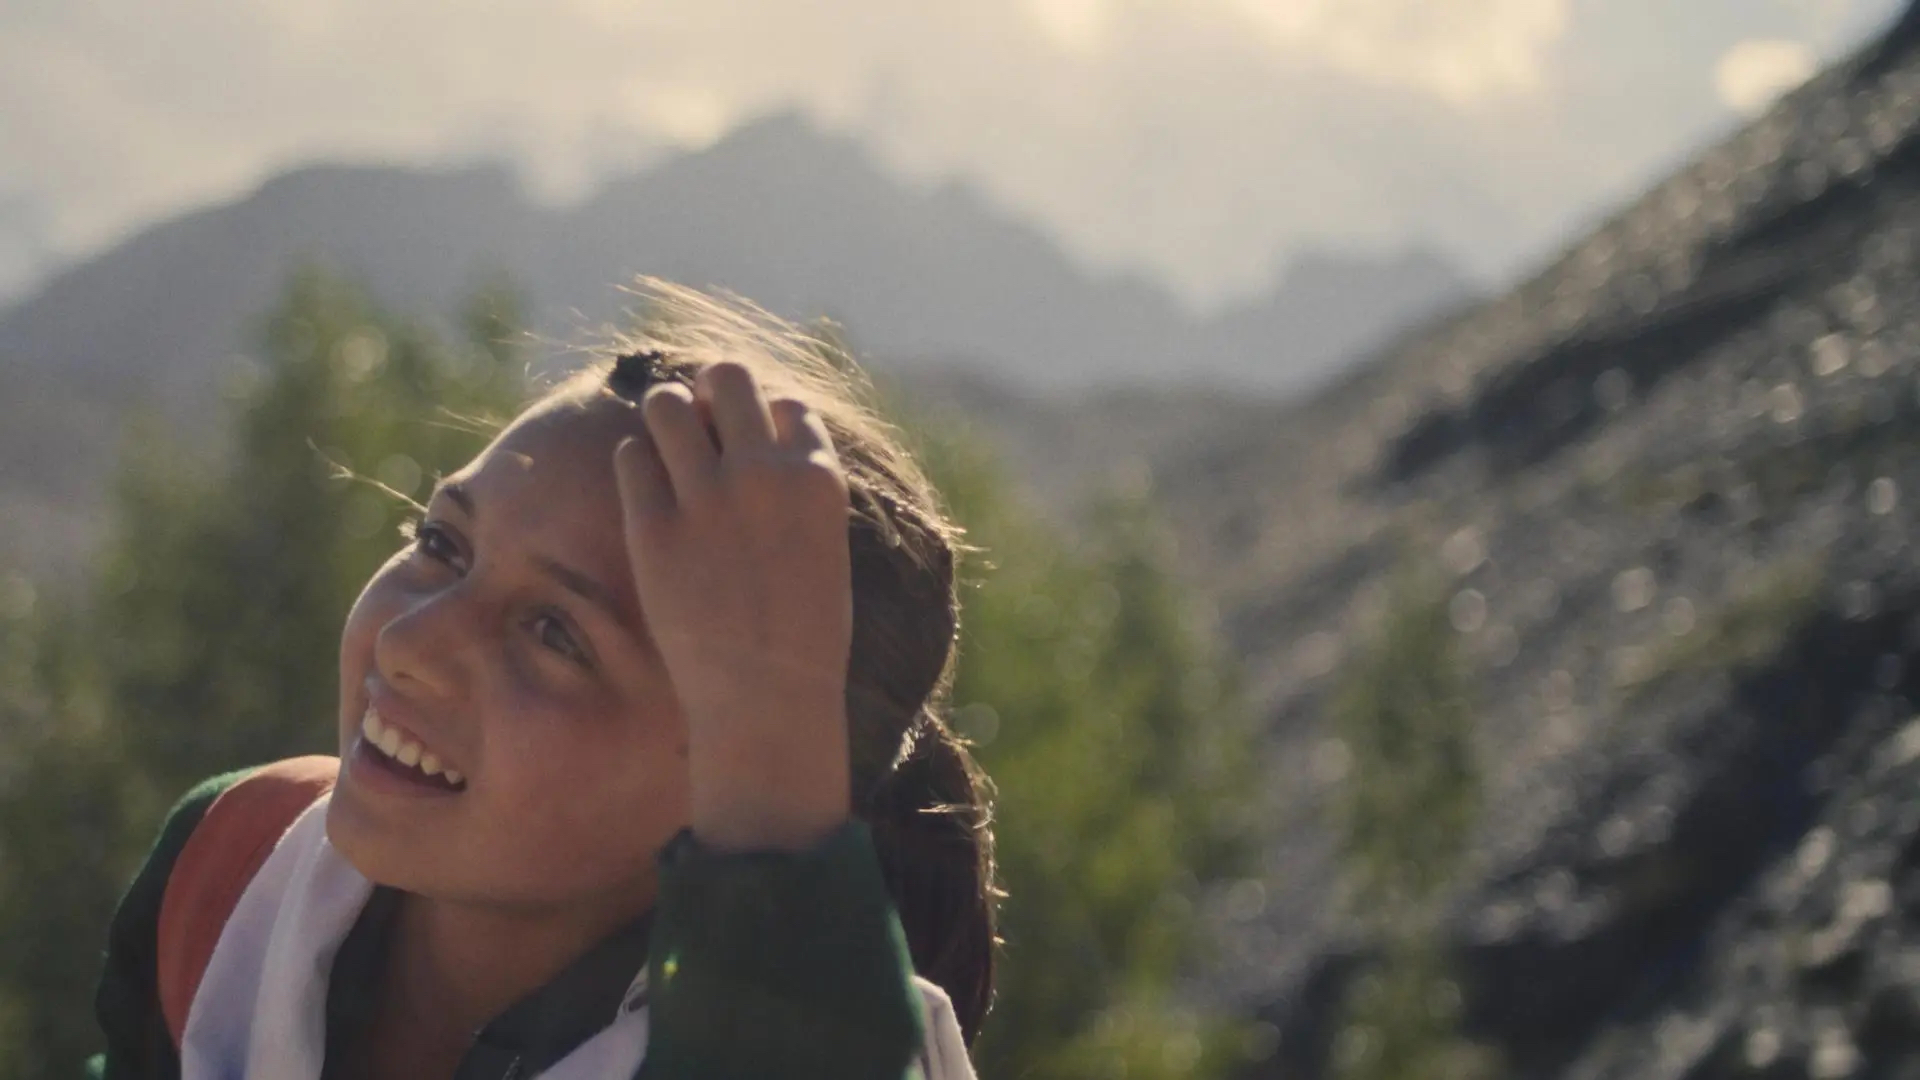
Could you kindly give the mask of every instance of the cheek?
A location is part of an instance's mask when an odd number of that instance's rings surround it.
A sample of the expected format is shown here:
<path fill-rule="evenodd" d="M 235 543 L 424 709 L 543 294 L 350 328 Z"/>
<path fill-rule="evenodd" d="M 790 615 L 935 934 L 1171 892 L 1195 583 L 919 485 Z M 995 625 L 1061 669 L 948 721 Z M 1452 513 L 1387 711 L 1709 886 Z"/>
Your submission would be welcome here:
<path fill-rule="evenodd" d="M 537 870 L 530 877 L 584 886 L 603 875 L 611 879 L 651 869 L 654 853 L 688 822 L 687 769 L 678 717 L 599 704 L 578 710 L 510 709 L 504 729 L 488 740 L 486 758 L 498 781 L 494 836 L 518 849 L 504 861 Z"/>
<path fill-rule="evenodd" d="M 372 576 L 350 610 L 343 625 L 339 652 L 340 702 L 343 724 L 349 721 L 358 726 L 364 678 L 372 668 L 375 642 L 382 627 L 400 611 L 403 605 L 391 571 L 398 558 Z"/>

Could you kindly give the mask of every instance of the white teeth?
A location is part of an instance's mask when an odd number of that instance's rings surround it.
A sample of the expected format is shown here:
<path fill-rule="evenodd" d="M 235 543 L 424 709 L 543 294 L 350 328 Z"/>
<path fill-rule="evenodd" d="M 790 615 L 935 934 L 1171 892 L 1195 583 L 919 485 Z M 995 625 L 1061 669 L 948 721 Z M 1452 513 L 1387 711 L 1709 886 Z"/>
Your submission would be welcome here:
<path fill-rule="evenodd" d="M 427 776 L 442 776 L 449 785 L 457 787 L 464 782 L 463 774 L 445 766 L 445 762 L 418 742 L 404 735 L 398 727 L 390 725 L 381 719 L 376 709 L 369 707 L 362 720 L 361 731 L 365 741 L 386 756 L 405 766 L 418 769 Z"/>

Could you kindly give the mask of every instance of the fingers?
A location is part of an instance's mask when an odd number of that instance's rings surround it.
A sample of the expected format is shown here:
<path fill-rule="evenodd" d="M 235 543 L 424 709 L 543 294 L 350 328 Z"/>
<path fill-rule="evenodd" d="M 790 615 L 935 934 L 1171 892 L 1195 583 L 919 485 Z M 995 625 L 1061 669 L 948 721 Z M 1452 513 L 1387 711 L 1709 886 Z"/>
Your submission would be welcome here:
<path fill-rule="evenodd" d="M 755 450 L 767 447 L 774 440 L 774 425 L 763 393 L 756 380 L 744 365 L 721 361 L 704 367 L 695 376 L 694 391 L 697 399 L 708 404 L 723 453 L 736 450 Z"/>
<path fill-rule="evenodd" d="M 682 501 L 707 489 L 713 482 L 719 466 L 719 452 L 690 390 L 675 382 L 652 387 L 642 400 L 644 421 L 677 500 Z"/>
<path fill-rule="evenodd" d="M 802 456 L 824 453 L 828 460 L 838 462 L 829 430 L 819 414 L 800 401 L 785 398 L 773 401 L 770 406 L 776 440 L 783 447 Z"/>
<path fill-rule="evenodd" d="M 783 398 L 769 402 L 750 371 L 742 365 L 722 361 L 698 372 L 693 389 L 672 382 L 649 389 L 641 406 L 654 453 L 643 457 L 637 450 L 631 467 L 636 492 L 651 492 L 654 481 L 663 475 L 668 493 L 660 505 L 684 507 L 721 483 L 731 457 L 734 469 L 745 466 L 777 447 L 780 456 L 812 460 L 837 472 L 840 465 L 829 430 L 821 416 L 799 400 Z"/>
<path fill-rule="evenodd" d="M 661 516 L 675 508 L 675 498 L 670 477 L 649 435 L 644 433 L 622 440 L 615 452 L 615 474 L 624 515 L 629 527 L 628 534 L 633 535 L 632 525 L 640 518 Z"/>

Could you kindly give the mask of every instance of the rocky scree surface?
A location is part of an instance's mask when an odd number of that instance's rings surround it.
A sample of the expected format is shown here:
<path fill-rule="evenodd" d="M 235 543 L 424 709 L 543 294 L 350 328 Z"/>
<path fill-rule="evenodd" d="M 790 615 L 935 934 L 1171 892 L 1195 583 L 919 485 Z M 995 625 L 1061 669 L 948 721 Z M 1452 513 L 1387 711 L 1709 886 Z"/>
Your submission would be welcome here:
<path fill-rule="evenodd" d="M 1920 508 L 1920 15 L 1909 12 L 1877 43 L 1818 78 L 1629 207 L 1511 294 L 1436 325 L 1303 403 L 1286 409 L 1220 410 L 1185 439 L 1164 439 L 1148 464 L 1153 487 L 1179 533 L 1183 563 L 1212 603 L 1267 722 L 1273 840 L 1261 879 L 1226 891 L 1213 913 L 1231 945 L 1201 991 L 1264 1017 L 1278 1038 L 1253 1076 L 1324 1075 L 1339 1002 L 1371 950 L 1340 914 L 1325 804 L 1347 765 L 1326 724 L 1326 696 L 1408 557 L 1438 564 L 1453 578 L 1450 614 L 1480 690 L 1487 809 L 1472 864 L 1449 910 L 1448 944 L 1462 971 L 1469 1033 L 1500 1048 L 1515 1077 L 1920 1076 L 1920 820 L 1912 782 L 1920 773 L 1920 570 L 1913 547 Z"/>

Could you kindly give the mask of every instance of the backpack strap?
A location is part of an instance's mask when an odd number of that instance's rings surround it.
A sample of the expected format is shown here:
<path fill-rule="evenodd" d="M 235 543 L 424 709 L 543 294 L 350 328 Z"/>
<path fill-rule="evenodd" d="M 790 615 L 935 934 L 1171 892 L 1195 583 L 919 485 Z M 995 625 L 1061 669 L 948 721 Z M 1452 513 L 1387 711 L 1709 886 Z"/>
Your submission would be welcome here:
<path fill-rule="evenodd" d="M 334 785 L 340 763 L 335 757 L 307 756 L 264 765 L 217 796 L 181 849 L 168 878 L 160 906 L 157 935 L 157 986 L 161 1010 L 175 1047 L 179 1047 L 193 999 L 227 921 L 245 889 L 293 822 Z"/>

